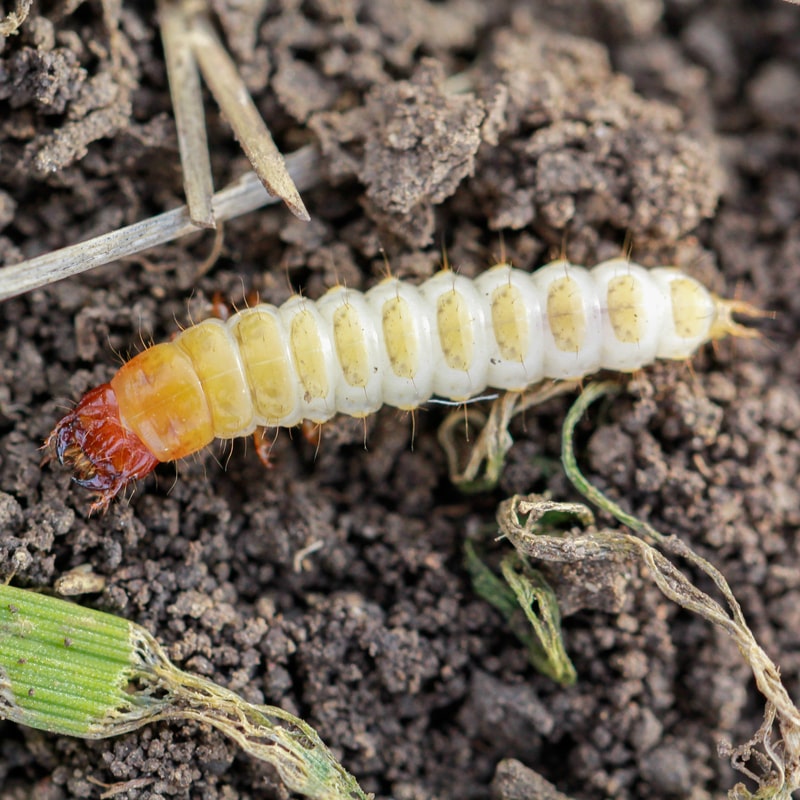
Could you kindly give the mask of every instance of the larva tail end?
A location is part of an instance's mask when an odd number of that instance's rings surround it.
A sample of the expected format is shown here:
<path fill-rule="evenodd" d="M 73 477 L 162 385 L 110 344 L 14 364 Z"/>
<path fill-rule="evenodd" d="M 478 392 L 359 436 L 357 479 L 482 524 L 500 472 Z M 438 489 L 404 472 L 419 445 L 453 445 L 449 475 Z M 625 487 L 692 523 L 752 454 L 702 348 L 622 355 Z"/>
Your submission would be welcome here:
<path fill-rule="evenodd" d="M 149 474 L 159 462 L 135 434 L 125 428 L 121 421 L 116 395 L 110 384 L 104 384 L 86 393 L 74 409 L 61 419 L 44 444 L 50 459 L 54 458 L 71 469 L 74 482 L 98 494 L 97 498 L 90 508 L 90 513 L 106 510 L 114 497 L 130 483 Z"/>
<path fill-rule="evenodd" d="M 739 338 L 761 338 L 762 334 L 758 329 L 739 323 L 734 319 L 734 315 L 740 315 L 749 319 L 775 319 L 775 312 L 760 309 L 745 301 L 734 299 L 727 299 L 715 295 L 714 300 L 716 308 L 716 318 L 711 328 L 709 336 L 710 340 L 718 340 L 731 336 Z"/>

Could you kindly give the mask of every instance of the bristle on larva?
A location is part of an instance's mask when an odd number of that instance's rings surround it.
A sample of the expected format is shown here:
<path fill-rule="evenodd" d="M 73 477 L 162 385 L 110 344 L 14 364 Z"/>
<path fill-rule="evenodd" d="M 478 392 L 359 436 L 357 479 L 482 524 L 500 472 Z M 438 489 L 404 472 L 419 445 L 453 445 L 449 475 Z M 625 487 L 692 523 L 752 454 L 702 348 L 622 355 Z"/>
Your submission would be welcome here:
<path fill-rule="evenodd" d="M 588 269 L 558 260 L 530 274 L 501 263 L 472 280 L 445 269 L 418 287 L 391 277 L 364 293 L 337 286 L 316 302 L 296 295 L 280 307 L 264 304 L 242 310 L 224 322 L 212 318 L 182 332 L 172 341 L 150 347 L 125 364 L 109 383 L 90 392 L 51 434 L 47 444 L 61 462 L 71 464 L 77 481 L 100 494 L 93 508 L 104 508 L 126 484 L 152 470 L 158 462 L 177 460 L 203 448 L 216 438 L 227 439 L 248 435 L 259 426 L 294 426 L 304 420 L 321 423 L 340 413 L 362 418 L 384 405 L 413 410 L 435 396 L 461 402 L 490 388 L 520 391 L 545 379 L 581 378 L 603 369 L 631 372 L 660 359 L 687 359 L 707 340 L 753 334 L 731 318 L 734 313 L 757 314 L 748 304 L 719 298 L 675 268 L 648 269 L 618 258 Z"/>

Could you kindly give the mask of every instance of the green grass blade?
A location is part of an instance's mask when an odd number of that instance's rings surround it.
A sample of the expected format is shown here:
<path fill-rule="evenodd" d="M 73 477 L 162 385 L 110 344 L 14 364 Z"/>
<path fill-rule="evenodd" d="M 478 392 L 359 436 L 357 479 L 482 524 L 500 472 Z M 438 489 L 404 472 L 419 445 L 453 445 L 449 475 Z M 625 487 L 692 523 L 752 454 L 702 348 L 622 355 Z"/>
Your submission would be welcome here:
<path fill-rule="evenodd" d="M 39 593 L 0 585 L 0 717 L 49 732 L 87 738 L 105 738 L 125 733 L 157 720 L 188 719 L 208 723 L 234 739 L 246 752 L 273 765 L 290 790 L 321 800 L 369 800 L 354 778 L 336 760 L 314 730 L 303 721 L 276 707 L 253 705 L 207 679 L 179 670 L 169 661 L 157 641 L 146 630 L 126 620 Z"/>

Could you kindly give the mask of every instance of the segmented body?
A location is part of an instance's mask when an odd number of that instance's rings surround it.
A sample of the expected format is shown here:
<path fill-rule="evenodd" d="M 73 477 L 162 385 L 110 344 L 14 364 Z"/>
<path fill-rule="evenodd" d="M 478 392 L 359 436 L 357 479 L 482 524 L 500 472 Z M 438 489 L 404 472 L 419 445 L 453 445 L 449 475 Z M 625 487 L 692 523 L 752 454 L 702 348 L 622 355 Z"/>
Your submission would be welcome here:
<path fill-rule="evenodd" d="M 603 369 L 631 372 L 660 359 L 686 359 L 705 342 L 734 332 L 730 302 L 717 298 L 695 280 L 673 268 L 646 269 L 621 258 L 587 269 L 558 260 L 530 274 L 501 264 L 472 280 L 446 269 L 419 286 L 389 278 L 363 294 L 343 287 L 334 288 L 316 302 L 296 295 L 280 307 L 264 304 L 240 311 L 225 322 L 213 318 L 185 330 L 172 341 L 148 348 L 123 366 L 108 385 L 92 391 L 50 436 L 60 460 L 72 462 L 79 482 L 103 493 L 97 505 L 103 506 L 129 481 L 152 469 L 156 462 L 176 460 L 203 448 L 214 439 L 245 436 L 259 426 L 293 426 L 305 419 L 322 423 L 338 413 L 364 417 L 384 405 L 413 410 L 435 395 L 459 402 L 490 388 L 521 390 L 544 379 L 579 378 Z M 113 419 L 129 450 L 131 435 L 143 444 L 143 459 L 153 458 L 153 467 L 137 462 L 134 475 L 125 477 L 121 457 L 107 469 L 89 428 L 111 397 Z"/>

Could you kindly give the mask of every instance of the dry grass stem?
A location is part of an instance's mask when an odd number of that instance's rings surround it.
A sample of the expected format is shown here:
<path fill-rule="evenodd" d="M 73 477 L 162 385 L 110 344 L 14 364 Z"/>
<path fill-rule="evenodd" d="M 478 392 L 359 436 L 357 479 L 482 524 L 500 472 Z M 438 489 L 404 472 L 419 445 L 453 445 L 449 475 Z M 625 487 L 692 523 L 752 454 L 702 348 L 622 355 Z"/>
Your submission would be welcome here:
<path fill-rule="evenodd" d="M 751 669 L 758 689 L 766 699 L 765 722 L 754 738 L 740 747 L 727 747 L 733 766 L 759 782 L 755 795 L 740 783 L 728 795 L 737 800 L 788 800 L 800 786 L 800 713 L 782 683 L 778 668 L 758 643 L 745 620 L 740 606 L 723 575 L 676 536 L 665 536 L 646 523 L 626 512 L 587 481 L 578 468 L 573 447 L 574 429 L 590 403 L 620 388 L 616 384 L 599 383 L 589 385 L 574 404 L 565 421 L 562 437 L 562 462 L 572 483 L 582 494 L 639 535 L 619 531 L 590 529 L 567 536 L 549 534 L 542 517 L 555 510 L 577 516 L 583 524 L 589 524 L 591 517 L 571 504 L 562 506 L 539 496 L 515 497 L 503 503 L 498 512 L 498 522 L 502 532 L 523 555 L 543 560 L 566 562 L 603 560 L 622 555 L 641 561 L 658 587 L 669 599 L 719 627 L 732 637 Z M 696 587 L 668 558 L 646 540 L 653 541 L 670 553 L 686 560 L 712 580 L 724 600 L 724 605 Z M 752 758 L 762 767 L 758 777 L 744 765 Z M 775 727 L 778 733 L 777 740 L 770 738 Z"/>
<path fill-rule="evenodd" d="M 196 226 L 213 228 L 215 224 L 212 205 L 213 185 L 199 72 L 190 45 L 186 19 L 181 7 L 173 0 L 159 0 L 158 5 L 159 24 L 164 50 L 172 104 L 175 117 L 184 186 L 190 219 Z"/>
<path fill-rule="evenodd" d="M 451 481 L 464 492 L 480 492 L 493 488 L 497 484 L 508 452 L 514 442 L 508 430 L 513 418 L 533 407 L 565 393 L 574 391 L 580 384 L 580 380 L 563 380 L 559 381 L 546 381 L 525 392 L 505 392 L 493 402 L 488 418 L 481 410 L 465 407 L 450 414 L 439 427 L 438 438 L 447 458 Z M 463 453 L 464 445 L 468 444 L 470 425 L 480 431 L 474 445 L 470 446 L 464 463 Z"/>
<path fill-rule="evenodd" d="M 305 221 L 311 220 L 307 210 L 265 123 L 258 111 L 233 61 L 219 39 L 208 17 L 203 13 L 197 13 L 189 21 L 191 46 L 206 83 L 219 106 L 232 128 L 241 146 L 268 192 L 282 199 L 295 216 Z"/>
<path fill-rule="evenodd" d="M 14 11 L 7 14 L 4 18 L 0 19 L 0 36 L 9 36 L 15 34 L 19 28 L 27 18 L 32 4 L 32 0 L 17 0 Z"/>
<path fill-rule="evenodd" d="M 77 244 L 73 245 L 0 269 L 0 301 L 139 253 L 149 248 L 163 244 L 198 230 L 197 226 L 191 221 L 187 207 L 183 206 L 173 210 Z M 268 194 L 255 174 L 250 172 L 212 197 L 213 212 L 217 222 L 226 221 L 279 200 Z M 319 184 L 319 158 L 317 150 L 312 146 L 306 146 L 287 157 L 287 167 L 295 182 L 303 190 Z"/>

